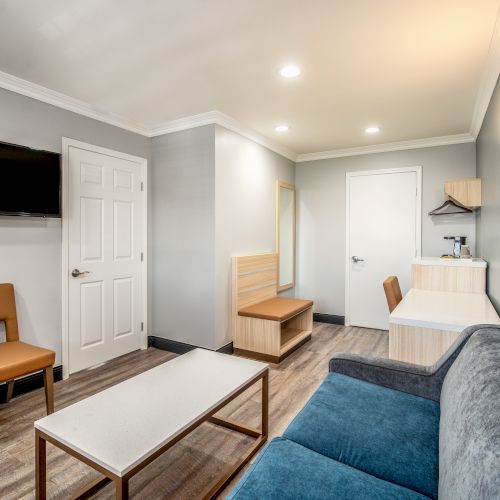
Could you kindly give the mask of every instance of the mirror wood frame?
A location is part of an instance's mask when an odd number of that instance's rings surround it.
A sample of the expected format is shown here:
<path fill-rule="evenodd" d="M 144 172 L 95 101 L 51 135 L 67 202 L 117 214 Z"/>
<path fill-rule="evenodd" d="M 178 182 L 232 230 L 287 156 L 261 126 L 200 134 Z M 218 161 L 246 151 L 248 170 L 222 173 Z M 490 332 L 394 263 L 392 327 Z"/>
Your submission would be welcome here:
<path fill-rule="evenodd" d="M 276 252 L 278 256 L 278 292 L 293 288 L 295 287 L 296 265 L 296 191 L 294 185 L 278 179 L 276 181 L 276 248 Z M 281 188 L 290 190 L 292 193 L 292 203 L 293 207 L 292 212 L 293 218 L 292 241 L 292 281 L 288 283 L 280 285 L 280 221 L 281 194 L 280 192 Z"/>

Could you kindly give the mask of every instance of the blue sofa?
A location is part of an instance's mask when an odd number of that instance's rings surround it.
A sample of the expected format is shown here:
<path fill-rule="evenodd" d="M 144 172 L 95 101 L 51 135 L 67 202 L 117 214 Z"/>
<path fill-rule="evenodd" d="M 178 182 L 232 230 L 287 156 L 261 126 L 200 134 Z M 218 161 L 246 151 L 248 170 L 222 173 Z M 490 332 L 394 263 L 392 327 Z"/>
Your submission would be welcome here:
<path fill-rule="evenodd" d="M 229 495 L 230 500 L 297 499 L 441 499 L 445 500 L 500 499 L 500 328 L 487 325 L 478 325 L 466 329 L 443 357 L 433 367 L 423 367 L 391 360 L 339 354 L 330 361 L 330 371 L 323 383 L 288 427 L 282 437 L 273 439 L 262 451 Z"/>

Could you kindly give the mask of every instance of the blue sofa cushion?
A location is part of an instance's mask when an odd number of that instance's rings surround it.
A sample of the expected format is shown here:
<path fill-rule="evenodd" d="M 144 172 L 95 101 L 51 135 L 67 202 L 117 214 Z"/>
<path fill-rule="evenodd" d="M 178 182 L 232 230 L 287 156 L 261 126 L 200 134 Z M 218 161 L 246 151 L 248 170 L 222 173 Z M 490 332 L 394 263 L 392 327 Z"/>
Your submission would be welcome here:
<path fill-rule="evenodd" d="M 227 498 L 238 500 L 294 500 L 301 499 L 370 500 L 423 500 L 428 498 L 409 489 L 377 478 L 324 456 L 283 438 L 276 438 L 267 445 Z"/>
<path fill-rule="evenodd" d="M 406 487 L 432 498 L 437 498 L 438 483 L 439 403 L 426 399 L 379 386 L 340 374 L 331 373 L 286 430 L 283 437 L 326 456 L 377 477 Z"/>

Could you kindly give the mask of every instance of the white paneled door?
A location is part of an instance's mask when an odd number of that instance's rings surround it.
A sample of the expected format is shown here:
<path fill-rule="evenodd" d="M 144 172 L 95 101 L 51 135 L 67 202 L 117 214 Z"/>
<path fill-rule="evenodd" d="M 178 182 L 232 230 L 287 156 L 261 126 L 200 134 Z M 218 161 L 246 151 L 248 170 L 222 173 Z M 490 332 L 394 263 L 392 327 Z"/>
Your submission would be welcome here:
<path fill-rule="evenodd" d="M 144 215 L 146 198 L 143 189 L 143 166 L 141 162 L 123 158 L 84 148 L 68 145 L 66 151 L 66 184 L 68 191 L 66 199 L 67 289 L 67 349 L 69 373 L 73 373 L 143 347 L 144 313 L 143 287 L 145 226 Z"/>
<path fill-rule="evenodd" d="M 351 325 L 381 329 L 387 329 L 389 313 L 382 282 L 392 274 L 398 277 L 403 294 L 410 288 L 412 259 L 420 254 L 421 230 L 420 166 L 407 168 L 364 172 L 347 173 L 347 252 L 346 275 L 346 322 Z"/>

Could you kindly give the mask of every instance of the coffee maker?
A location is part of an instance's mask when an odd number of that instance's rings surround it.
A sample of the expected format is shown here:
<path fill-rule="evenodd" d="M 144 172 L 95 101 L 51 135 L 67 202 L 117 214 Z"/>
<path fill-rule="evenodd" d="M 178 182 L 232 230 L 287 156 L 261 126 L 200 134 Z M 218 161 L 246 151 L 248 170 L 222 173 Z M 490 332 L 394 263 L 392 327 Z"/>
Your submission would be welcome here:
<path fill-rule="evenodd" d="M 453 240 L 453 249 L 452 254 L 448 255 L 444 255 L 441 257 L 456 258 L 465 258 L 470 257 L 470 251 L 466 243 L 466 236 L 445 236 L 444 239 L 449 240 Z"/>

